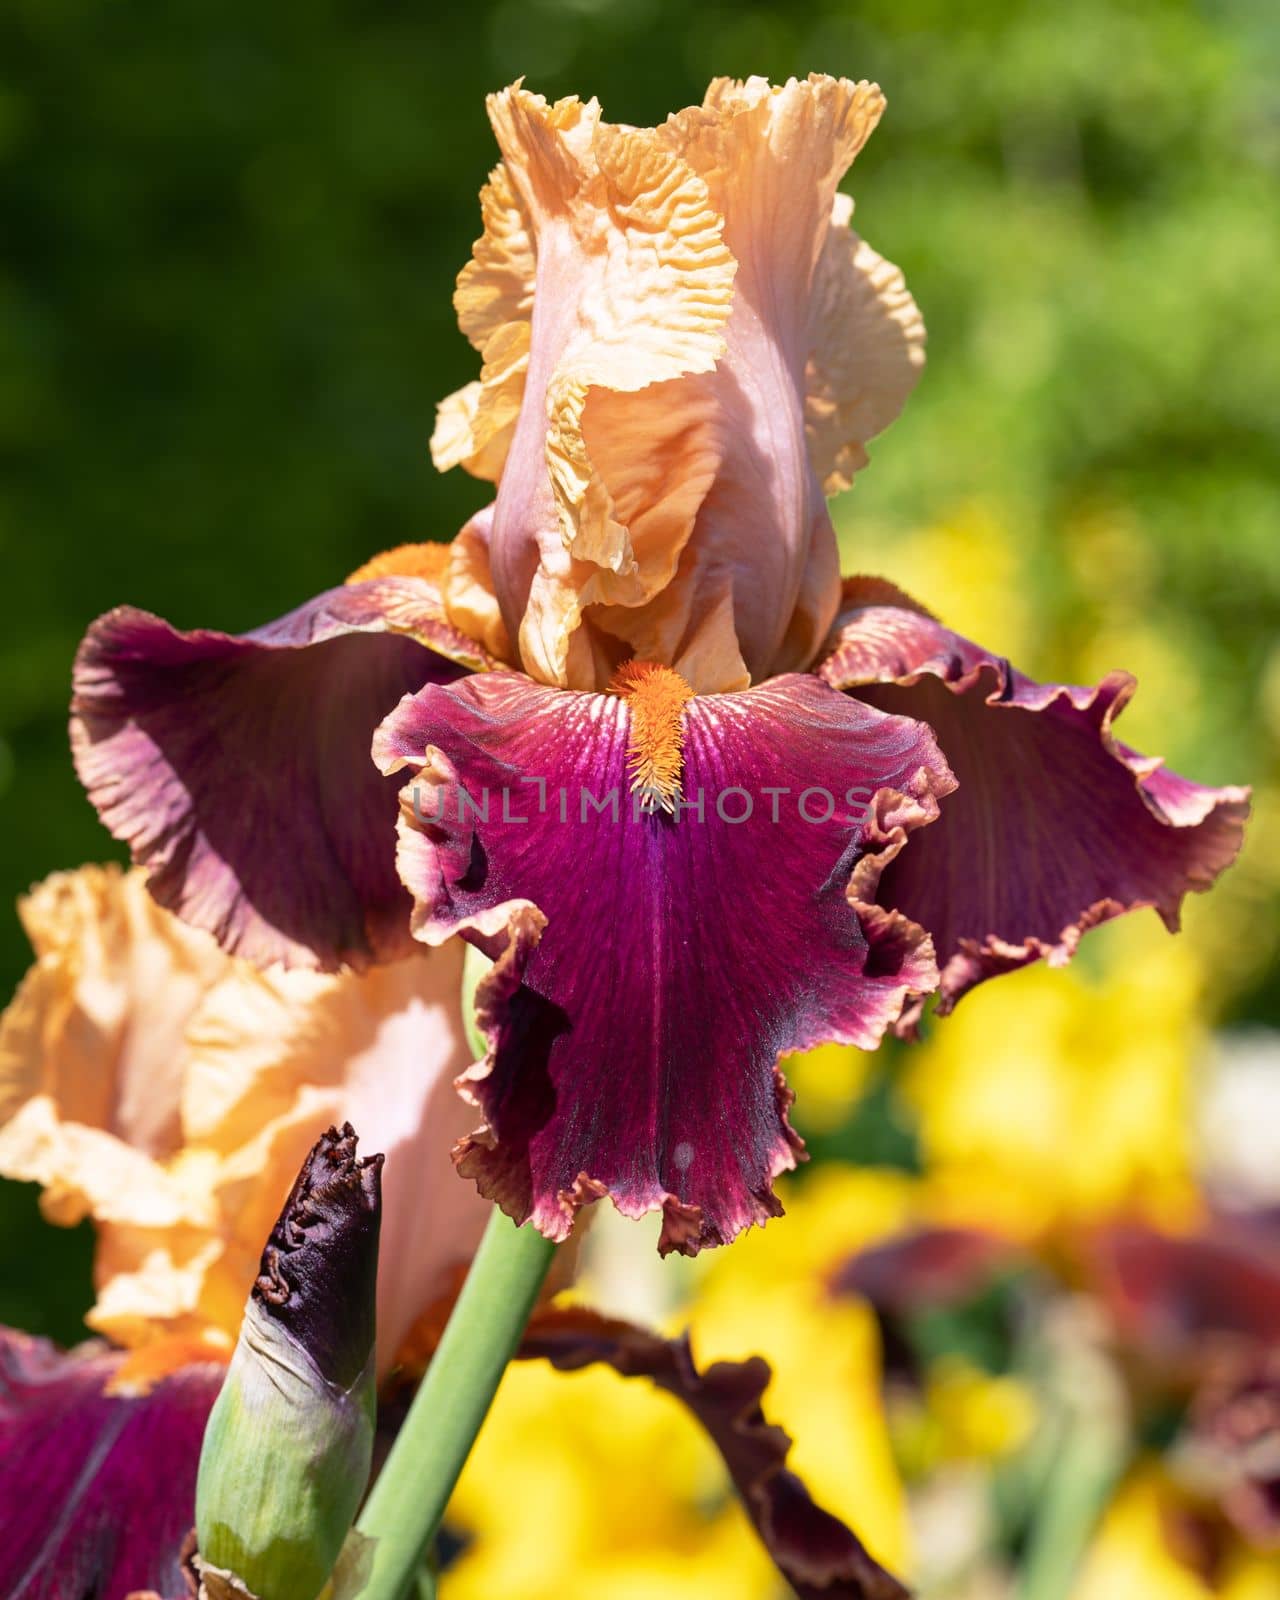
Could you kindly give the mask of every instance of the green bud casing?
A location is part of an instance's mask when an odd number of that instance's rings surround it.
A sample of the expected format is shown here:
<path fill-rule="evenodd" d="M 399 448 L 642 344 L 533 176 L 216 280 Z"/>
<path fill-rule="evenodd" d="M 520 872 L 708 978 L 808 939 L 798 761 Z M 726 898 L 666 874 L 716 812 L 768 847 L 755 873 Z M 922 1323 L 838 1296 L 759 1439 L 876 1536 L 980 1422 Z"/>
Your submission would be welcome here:
<path fill-rule="evenodd" d="M 315 1600 L 330 1576 L 368 1481 L 375 1425 L 374 1347 L 376 1278 L 382 1156 L 356 1160 L 356 1137 L 349 1124 L 325 1134 L 309 1154 L 263 1254 L 261 1271 L 249 1299 L 237 1346 L 205 1432 L 197 1488 L 197 1567 L 208 1572 L 207 1592 L 237 1593 L 231 1578 L 254 1600 Z"/>

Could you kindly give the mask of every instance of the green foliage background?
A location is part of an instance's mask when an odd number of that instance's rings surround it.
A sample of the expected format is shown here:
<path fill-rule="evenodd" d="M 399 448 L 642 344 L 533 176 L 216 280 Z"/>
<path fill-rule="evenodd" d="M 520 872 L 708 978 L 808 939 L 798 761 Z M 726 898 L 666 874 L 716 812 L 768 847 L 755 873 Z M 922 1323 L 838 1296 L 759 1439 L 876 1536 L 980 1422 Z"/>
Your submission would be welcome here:
<path fill-rule="evenodd" d="M 978 499 L 1013 535 L 1040 620 L 1029 670 L 1068 676 L 1090 636 L 1132 626 L 1165 641 L 1179 712 L 1158 736 L 1171 761 L 1195 777 L 1276 784 L 1280 733 L 1280 88 L 1280 14 L 1270 0 L 1082 0 L 1057 8 L 1024 0 L 869 0 L 790 5 L 685 5 L 676 0 L 516 0 L 460 6 L 318 0 L 7 0 L 0 14 L 0 596 L 0 882 L 6 903 L 48 870 L 117 854 L 80 795 L 65 750 L 68 665 L 91 617 L 125 599 L 187 624 L 243 629 L 277 615 L 391 543 L 452 534 L 485 491 L 464 476 L 436 477 L 425 449 L 436 399 L 474 375 L 475 359 L 452 322 L 451 285 L 479 224 L 475 192 L 494 156 L 482 95 L 522 73 L 545 94 L 598 93 L 610 119 L 647 124 L 698 98 L 711 75 L 827 71 L 879 79 L 891 109 L 853 174 L 860 226 L 903 269 L 931 329 L 925 382 L 840 513 L 851 561 L 874 570 L 884 547 Z M 0 1210 L 0 1319 L 71 1339 L 88 1296 L 89 1239 L 43 1228 L 31 1193 L 6 1185 Z M 1280 1021 L 1271 968 L 1277 871 L 1266 866 L 1233 911 L 1250 954 L 1223 989 L 1228 1016 Z M 15 919 L 0 920 L 4 991 L 28 961 Z M 936 608 L 948 603 L 922 570 L 913 586 Z"/>

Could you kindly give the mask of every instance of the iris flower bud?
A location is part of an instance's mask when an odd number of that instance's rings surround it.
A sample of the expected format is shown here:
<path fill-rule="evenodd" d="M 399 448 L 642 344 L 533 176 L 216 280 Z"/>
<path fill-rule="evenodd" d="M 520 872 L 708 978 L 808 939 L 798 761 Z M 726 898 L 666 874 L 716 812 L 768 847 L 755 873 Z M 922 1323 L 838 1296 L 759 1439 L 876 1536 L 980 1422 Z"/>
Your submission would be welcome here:
<path fill-rule="evenodd" d="M 262 1255 L 261 1270 L 250 1294 L 238 1343 L 205 1433 L 197 1487 L 197 1566 L 207 1600 L 249 1596 L 254 1600 L 315 1600 L 330 1576 L 367 1484 L 375 1426 L 374 1348 L 376 1279 L 383 1156 L 356 1159 L 356 1135 L 348 1123 L 325 1134 L 308 1155 Z"/>

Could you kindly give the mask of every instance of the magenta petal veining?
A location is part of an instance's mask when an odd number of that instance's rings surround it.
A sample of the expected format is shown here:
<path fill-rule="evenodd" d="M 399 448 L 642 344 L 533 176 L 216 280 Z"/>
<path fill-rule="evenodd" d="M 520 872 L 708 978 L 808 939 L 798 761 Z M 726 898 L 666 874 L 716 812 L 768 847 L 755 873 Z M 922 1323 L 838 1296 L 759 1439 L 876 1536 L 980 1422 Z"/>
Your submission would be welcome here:
<path fill-rule="evenodd" d="M 875 903 L 876 878 L 914 830 L 931 821 L 953 781 L 927 727 L 905 718 L 884 716 L 804 676 L 783 677 L 752 691 L 691 699 L 684 709 L 683 796 L 674 815 L 643 813 L 627 791 L 632 710 L 622 697 L 543 688 L 516 674 L 493 673 L 407 698 L 378 732 L 374 754 L 385 773 L 415 772 L 402 794 L 399 869 L 415 895 L 414 931 L 431 944 L 460 932 L 497 961 L 478 997 L 491 1048 L 466 1085 L 484 1112 L 485 1127 L 458 1148 L 459 1168 L 514 1216 L 564 1238 L 579 1204 L 607 1192 L 626 1215 L 664 1210 L 663 1248 L 696 1252 L 778 1212 L 771 1179 L 794 1164 L 800 1143 L 786 1121 L 788 1093 L 775 1066 L 779 1055 L 834 1038 L 872 1048 L 912 996 L 932 989 L 937 969 L 923 930 Z"/>
<path fill-rule="evenodd" d="M 226 1370 L 218 1361 L 194 1361 L 149 1382 L 130 1380 L 128 1357 L 95 1342 L 64 1353 L 47 1341 L 0 1328 L 0 1593 L 23 1600 L 121 1600 L 138 1592 L 167 1600 L 186 1600 L 190 1593 L 182 1569 L 184 1547 L 194 1522 L 197 1463 L 205 1422 Z"/>

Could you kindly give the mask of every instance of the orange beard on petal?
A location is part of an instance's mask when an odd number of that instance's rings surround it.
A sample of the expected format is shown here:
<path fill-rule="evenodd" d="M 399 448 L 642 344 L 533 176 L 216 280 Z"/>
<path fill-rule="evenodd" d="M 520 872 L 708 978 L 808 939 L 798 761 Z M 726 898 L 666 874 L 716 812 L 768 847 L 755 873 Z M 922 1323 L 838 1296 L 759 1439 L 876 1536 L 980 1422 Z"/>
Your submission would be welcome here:
<path fill-rule="evenodd" d="M 390 576 L 419 577 L 439 585 L 444 577 L 450 561 L 450 545 L 441 541 L 403 544 L 376 555 L 353 572 L 344 582 L 349 585 Z"/>
<path fill-rule="evenodd" d="M 632 793 L 640 792 L 642 809 L 672 811 L 681 791 L 684 733 L 683 708 L 695 693 L 680 673 L 658 663 L 630 661 L 617 668 L 610 681 L 608 690 L 629 702 L 630 714 L 628 761 Z"/>
<path fill-rule="evenodd" d="M 233 1343 L 225 1336 L 211 1329 L 207 1335 L 177 1335 L 163 1338 L 130 1352 L 103 1389 L 107 1395 L 134 1398 L 145 1396 L 160 1382 L 189 1365 L 229 1362 Z"/>

